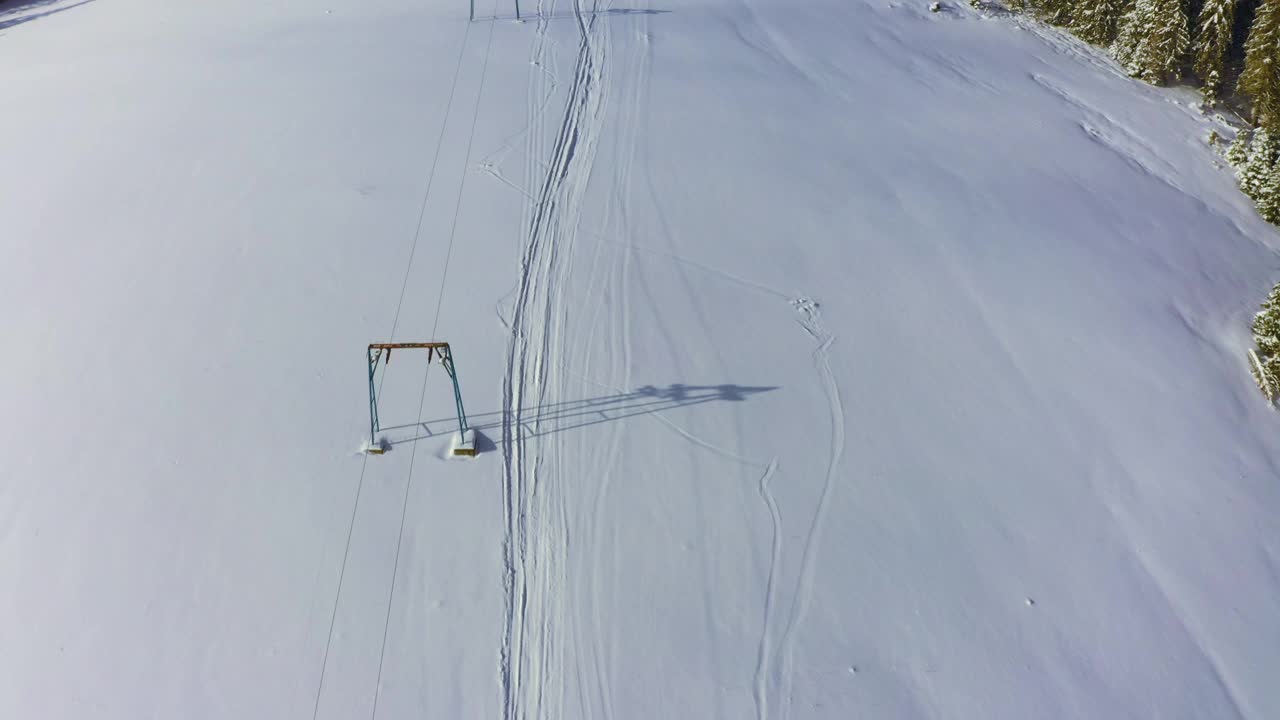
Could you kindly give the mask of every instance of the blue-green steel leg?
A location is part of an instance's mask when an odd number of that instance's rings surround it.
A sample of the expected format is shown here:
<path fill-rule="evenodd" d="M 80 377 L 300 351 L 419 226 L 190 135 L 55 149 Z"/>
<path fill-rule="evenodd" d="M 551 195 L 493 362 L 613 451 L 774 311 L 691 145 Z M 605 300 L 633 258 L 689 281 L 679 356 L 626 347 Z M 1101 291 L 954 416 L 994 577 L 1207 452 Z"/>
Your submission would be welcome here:
<path fill-rule="evenodd" d="M 459 384 L 452 356 L 451 351 L 442 352 L 442 362 L 452 381 L 454 392 L 460 432 L 465 434 L 468 427 Z"/>
<path fill-rule="evenodd" d="M 379 428 L 375 375 L 377 360 L 374 356 L 371 350 L 367 350 L 369 393 L 370 423 L 370 444 L 373 445 L 376 441 L 376 434 Z M 379 351 L 378 356 L 382 354 Z"/>
<path fill-rule="evenodd" d="M 375 354 L 372 349 L 368 349 L 366 355 L 368 366 L 370 429 L 370 445 L 376 444 L 376 435 L 380 428 L 377 400 L 376 369 L 382 354 L 381 349 Z M 439 350 L 441 357 L 441 361 L 452 382 L 453 386 L 460 433 L 464 433 L 469 429 L 461 394 L 460 386 L 450 350 L 446 347 Z"/>

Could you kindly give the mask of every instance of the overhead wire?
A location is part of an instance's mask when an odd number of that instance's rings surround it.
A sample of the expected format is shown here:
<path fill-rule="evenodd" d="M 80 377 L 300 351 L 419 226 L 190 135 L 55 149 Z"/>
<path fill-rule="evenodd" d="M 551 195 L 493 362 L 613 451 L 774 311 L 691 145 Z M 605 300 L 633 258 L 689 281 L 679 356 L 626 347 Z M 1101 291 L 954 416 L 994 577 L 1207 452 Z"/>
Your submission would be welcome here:
<path fill-rule="evenodd" d="M 438 325 L 443 294 L 448 276 L 448 270 L 456 235 L 460 208 L 464 195 L 485 84 L 493 39 L 495 23 L 491 22 L 479 82 L 468 142 L 464 158 L 463 171 L 455 206 L 441 279 L 431 336 L 434 340 Z M 413 479 L 413 472 L 418 444 L 414 443 L 411 453 L 408 475 L 405 487 L 396 552 L 394 557 L 391 590 L 388 597 L 383 637 L 381 645 L 374 700 L 370 718 L 375 719 L 381 692 L 381 685 L 389 627 L 398 576 L 398 566 L 402 548 L 408 501 Z M 424 372 L 417 422 L 421 424 L 425 403 L 426 382 L 430 372 L 430 363 Z M 495 0 L 494 7 L 495 15 L 499 0 Z"/>
<path fill-rule="evenodd" d="M 404 278 L 392 324 L 391 339 L 394 340 L 412 266 L 421 235 L 425 213 L 436 173 L 437 166 L 455 95 L 471 27 L 468 21 L 459 50 L 445 111 L 443 115 L 416 225 L 409 257 L 406 265 Z M 362 462 L 347 533 L 325 646 L 313 710 L 313 720 L 318 717 L 319 710 L 340 600 L 359 506 L 369 458 L 365 455 Z M 385 379 L 385 373 L 379 381 L 379 392 Z M 488 51 L 486 48 L 486 64 Z"/>

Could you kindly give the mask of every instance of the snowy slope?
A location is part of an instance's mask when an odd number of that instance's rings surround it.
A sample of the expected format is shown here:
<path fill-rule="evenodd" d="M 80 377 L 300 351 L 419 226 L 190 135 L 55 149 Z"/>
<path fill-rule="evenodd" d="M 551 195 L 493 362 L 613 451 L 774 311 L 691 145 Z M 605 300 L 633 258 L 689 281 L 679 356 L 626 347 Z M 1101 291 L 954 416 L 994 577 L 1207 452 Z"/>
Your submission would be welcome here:
<path fill-rule="evenodd" d="M 1021 20 L 913 1 L 544 0 L 529 23 L 509 22 L 510 7 L 481 0 L 476 24 L 459 1 L 65 0 L 0 4 L 0 408 L 0 717 L 58 718 L 742 718 L 1265 718 L 1280 715 L 1280 421 L 1259 397 L 1242 362 L 1250 313 L 1280 272 L 1273 231 L 1259 220 L 1203 139 L 1218 122 L 1195 111 L 1191 95 L 1135 84 L 1082 45 Z M 491 443 L 475 461 L 445 461 L 453 407 L 443 373 L 405 352 L 380 379 L 391 453 L 368 458 L 355 452 L 367 430 L 364 344 L 437 338 L 453 342 L 470 418 Z"/>

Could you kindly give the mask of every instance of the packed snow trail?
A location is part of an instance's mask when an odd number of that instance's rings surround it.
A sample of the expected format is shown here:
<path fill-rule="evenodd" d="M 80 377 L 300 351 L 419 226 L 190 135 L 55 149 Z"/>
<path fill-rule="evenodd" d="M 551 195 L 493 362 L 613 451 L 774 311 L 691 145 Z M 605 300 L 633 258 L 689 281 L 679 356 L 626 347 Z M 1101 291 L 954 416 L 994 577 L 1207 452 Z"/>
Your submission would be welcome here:
<path fill-rule="evenodd" d="M 538 417 L 525 418 L 525 408 L 541 405 L 559 385 L 553 371 L 561 311 L 561 262 L 572 249 L 583 193 L 591 171 L 605 97 L 604 76 L 607 60 L 607 32 L 595 29 L 599 3 L 575 0 L 574 11 L 580 37 L 567 103 L 529 225 L 511 323 L 506 376 L 503 383 L 503 481 L 506 497 L 507 622 L 501 657 L 505 718 L 560 718 L 563 705 L 563 650 L 556 637 L 564 622 L 559 597 L 565 586 L 566 527 L 561 505 L 553 501 L 564 488 L 539 488 Z M 538 33 L 545 32 L 545 22 L 539 19 Z"/>

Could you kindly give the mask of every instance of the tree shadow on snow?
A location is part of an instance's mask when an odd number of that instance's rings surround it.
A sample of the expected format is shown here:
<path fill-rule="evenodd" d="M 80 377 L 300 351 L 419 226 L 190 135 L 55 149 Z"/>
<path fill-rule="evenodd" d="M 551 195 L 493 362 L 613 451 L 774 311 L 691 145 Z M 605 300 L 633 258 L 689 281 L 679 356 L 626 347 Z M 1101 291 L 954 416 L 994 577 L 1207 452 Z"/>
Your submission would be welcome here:
<path fill-rule="evenodd" d="M 543 436 L 644 415 L 651 415 L 674 409 L 714 402 L 742 402 L 752 395 L 775 390 L 777 386 L 743 386 L 730 384 L 703 386 L 686 385 L 677 383 L 664 388 L 645 386 L 632 392 L 546 404 L 521 409 L 511 417 L 504 411 L 468 414 L 469 426 L 477 431 L 477 444 L 484 443 L 490 449 L 496 447 L 483 431 L 493 431 L 499 435 L 506 422 L 519 422 L 527 437 Z M 446 436 L 457 431 L 457 418 L 452 416 L 423 422 L 381 428 L 385 432 L 418 427 L 422 433 L 412 437 L 391 440 L 391 446 L 439 436 Z M 481 453 L 486 448 L 477 447 Z"/>
<path fill-rule="evenodd" d="M 42 18 L 93 2 L 95 0 L 83 0 L 68 3 L 68 0 L 0 0 L 0 31 L 31 21 Z"/>

